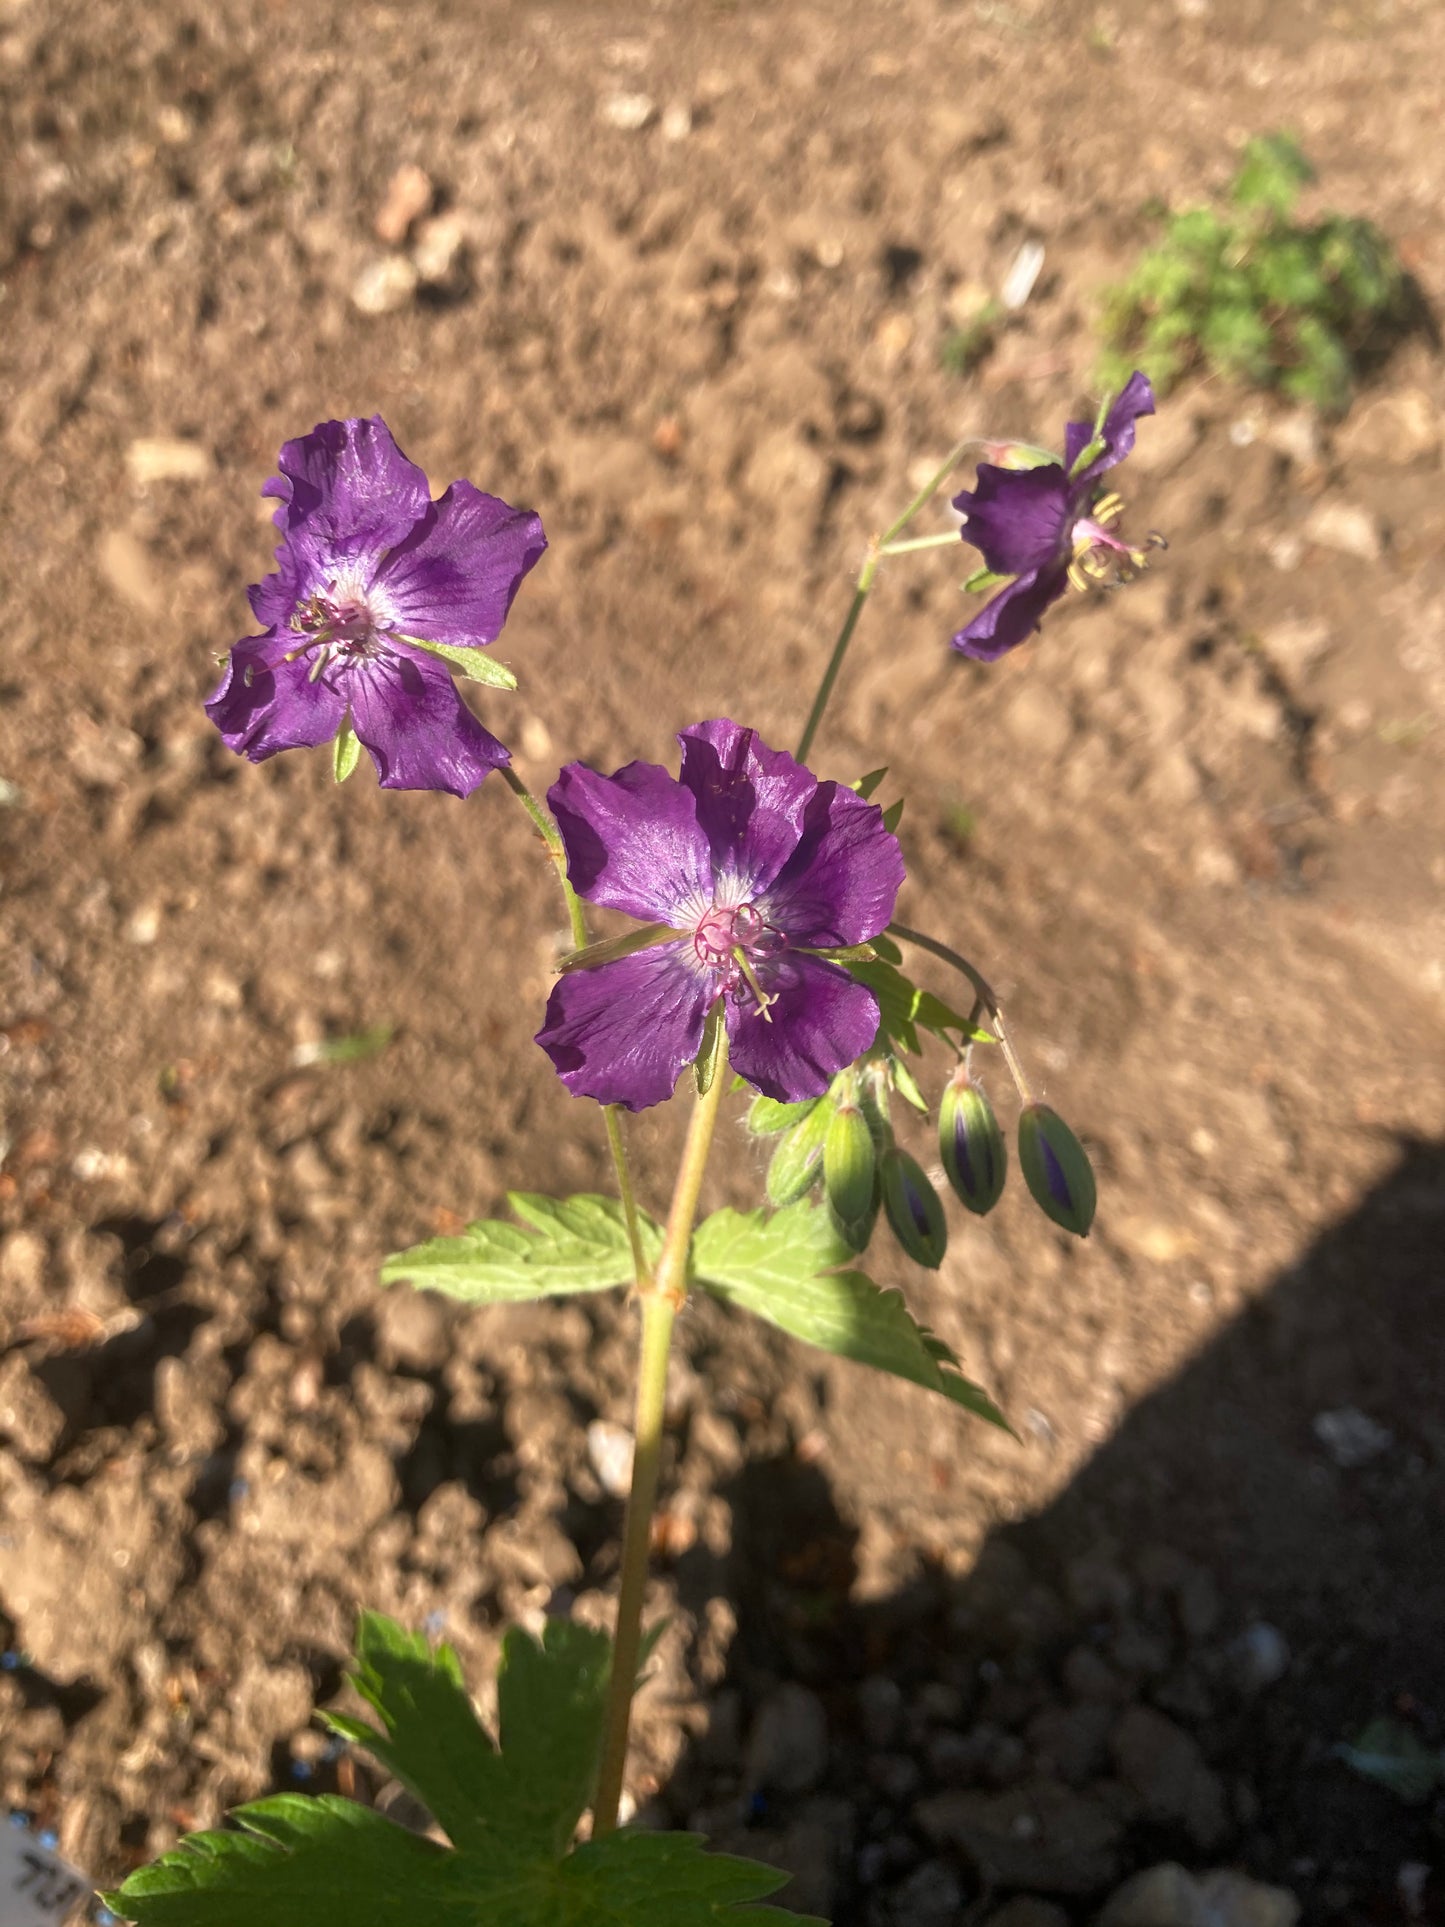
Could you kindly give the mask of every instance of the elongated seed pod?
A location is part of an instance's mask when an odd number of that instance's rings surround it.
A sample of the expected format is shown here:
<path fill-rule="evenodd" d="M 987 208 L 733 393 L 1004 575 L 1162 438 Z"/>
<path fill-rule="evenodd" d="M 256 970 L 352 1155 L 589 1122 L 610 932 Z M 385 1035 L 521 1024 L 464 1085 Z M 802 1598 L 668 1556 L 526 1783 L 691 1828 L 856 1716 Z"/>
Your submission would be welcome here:
<path fill-rule="evenodd" d="M 1021 1112 L 1018 1130 L 1019 1164 L 1035 1202 L 1056 1223 L 1079 1236 L 1086 1236 L 1093 1220 L 1097 1199 L 1096 1181 L 1088 1158 L 1075 1134 L 1049 1106 L 1033 1102 Z"/>
<path fill-rule="evenodd" d="M 884 1154 L 881 1167 L 882 1199 L 891 1229 L 904 1251 L 919 1263 L 935 1270 L 941 1263 L 947 1247 L 947 1226 L 941 1199 L 918 1163 L 911 1155 L 895 1147 Z"/>
<path fill-rule="evenodd" d="M 939 1108 L 939 1146 L 941 1162 L 953 1190 L 971 1212 L 983 1216 L 995 1206 L 1004 1188 L 1007 1165 L 1007 1147 L 992 1107 L 982 1089 L 963 1074 L 946 1088 Z"/>

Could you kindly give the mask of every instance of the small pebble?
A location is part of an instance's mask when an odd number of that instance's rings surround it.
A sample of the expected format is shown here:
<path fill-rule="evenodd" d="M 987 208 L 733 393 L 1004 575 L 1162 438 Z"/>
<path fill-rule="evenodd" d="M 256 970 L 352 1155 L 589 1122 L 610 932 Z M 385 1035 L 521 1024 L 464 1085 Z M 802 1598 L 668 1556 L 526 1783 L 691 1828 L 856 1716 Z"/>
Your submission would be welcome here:
<path fill-rule="evenodd" d="M 630 1488 L 634 1450 L 633 1435 L 623 1426 L 610 1420 L 595 1420 L 586 1429 L 586 1443 L 589 1462 L 606 1492 L 614 1498 L 625 1498 Z"/>
<path fill-rule="evenodd" d="M 649 126 L 656 114 L 656 105 L 649 96 L 637 91 L 609 96 L 602 103 L 601 114 L 606 123 L 621 131 L 638 132 Z"/>

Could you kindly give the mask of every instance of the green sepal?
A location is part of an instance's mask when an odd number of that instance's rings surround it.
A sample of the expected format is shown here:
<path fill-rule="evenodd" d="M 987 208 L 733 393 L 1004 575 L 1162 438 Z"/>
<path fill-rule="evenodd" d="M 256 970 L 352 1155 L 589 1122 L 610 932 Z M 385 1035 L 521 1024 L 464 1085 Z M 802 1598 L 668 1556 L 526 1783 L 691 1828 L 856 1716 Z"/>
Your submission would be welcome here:
<path fill-rule="evenodd" d="M 895 833 L 904 810 L 904 799 L 899 798 L 882 812 L 882 818 L 885 829 L 891 833 Z"/>
<path fill-rule="evenodd" d="M 884 961 L 897 966 L 901 965 L 903 953 L 899 945 L 891 937 L 881 933 L 871 940 L 871 946 L 876 956 Z"/>
<path fill-rule="evenodd" d="M 803 1121 L 821 1100 L 807 1099 L 795 1102 L 786 1102 L 759 1095 L 753 1099 L 746 1117 L 746 1126 L 750 1134 L 757 1136 L 771 1136 L 787 1130 Z"/>
<path fill-rule="evenodd" d="M 518 687 L 517 678 L 508 668 L 488 655 L 484 648 L 444 644 L 406 635 L 402 640 L 445 662 L 465 678 L 490 687 L 513 691 Z"/>
<path fill-rule="evenodd" d="M 711 1215 L 694 1233 L 690 1263 L 697 1285 L 809 1344 L 929 1389 L 1005 1430 L 1012 1430 L 988 1394 L 965 1377 L 951 1348 L 912 1318 L 900 1293 L 883 1290 L 859 1270 L 840 1269 L 853 1255 L 826 1208 L 803 1201 L 768 1217 L 762 1212 L 740 1213 L 727 1208 Z"/>
<path fill-rule="evenodd" d="M 556 967 L 560 973 L 593 968 L 657 945 L 678 939 L 687 933 L 660 922 L 640 926 L 636 929 L 613 938 L 599 940 L 567 953 L 559 959 Z"/>
<path fill-rule="evenodd" d="M 854 782 L 851 787 L 863 800 L 870 800 L 889 772 L 886 765 L 868 773 Z"/>
<path fill-rule="evenodd" d="M 694 1064 L 695 1084 L 699 1096 L 705 1095 L 711 1088 L 727 1038 L 725 1019 L 725 999 L 719 996 L 708 1009 L 701 1047 Z"/>
<path fill-rule="evenodd" d="M 901 1058 L 894 1057 L 889 1060 L 888 1071 L 889 1079 L 893 1087 L 915 1110 L 926 1116 L 930 1107 L 910 1069 Z"/>
<path fill-rule="evenodd" d="M 353 726 L 351 713 L 348 709 L 333 745 L 333 779 L 339 784 L 345 781 L 355 770 L 360 758 L 362 746 Z"/>
<path fill-rule="evenodd" d="M 968 577 L 962 586 L 965 593 L 981 593 L 988 592 L 1013 580 L 1011 576 L 984 568 L 980 568 Z"/>
<path fill-rule="evenodd" d="M 1083 448 L 1071 466 L 1069 472 L 1069 478 L 1073 479 L 1086 467 L 1106 451 L 1107 445 L 1102 437 L 1096 434 Z"/>
<path fill-rule="evenodd" d="M 538 1297 L 606 1289 L 634 1283 L 634 1268 L 625 1216 L 618 1201 L 587 1193 L 559 1200 L 532 1193 L 509 1192 L 508 1203 L 527 1228 L 491 1219 L 473 1223 L 460 1235 L 434 1239 L 388 1258 L 381 1268 L 382 1284 L 405 1282 L 471 1303 L 514 1302 Z M 654 1262 L 661 1248 L 661 1230 L 651 1219 L 639 1213 L 640 1238 L 648 1263 Z"/>

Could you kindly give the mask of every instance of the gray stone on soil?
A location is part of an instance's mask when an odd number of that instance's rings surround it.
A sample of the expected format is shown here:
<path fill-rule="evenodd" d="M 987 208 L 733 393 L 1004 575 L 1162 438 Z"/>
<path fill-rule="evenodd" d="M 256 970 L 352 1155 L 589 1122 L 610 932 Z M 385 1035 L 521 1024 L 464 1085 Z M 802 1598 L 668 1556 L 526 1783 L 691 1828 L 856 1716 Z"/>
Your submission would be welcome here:
<path fill-rule="evenodd" d="M 893 1890 L 888 1899 L 888 1915 L 899 1927 L 953 1927 L 963 1903 L 962 1887 L 955 1872 L 944 1860 L 931 1860 L 925 1862 Z"/>
<path fill-rule="evenodd" d="M 1137 1796 L 1147 1816 L 1158 1821 L 1182 1826 L 1194 1843 L 1205 1850 L 1218 1846 L 1229 1832 L 1228 1804 L 1223 1783 L 1207 1765 L 1194 1738 L 1151 1707 L 1133 1706 L 1122 1714 L 1111 1736 L 1111 1750 L 1122 1780 Z"/>
<path fill-rule="evenodd" d="M 897 1738 L 903 1711 L 903 1693 L 897 1682 L 886 1675 L 874 1674 L 863 1678 L 856 1691 L 856 1701 L 864 1739 L 871 1747 L 886 1748 Z"/>
<path fill-rule="evenodd" d="M 434 1294 L 418 1291 L 405 1284 L 389 1288 L 379 1299 L 374 1314 L 378 1359 L 390 1370 L 401 1369 L 421 1373 L 437 1370 L 448 1360 L 452 1347 L 450 1323 L 444 1303 Z"/>
<path fill-rule="evenodd" d="M 1290 1649 L 1284 1634 L 1276 1626 L 1264 1621 L 1254 1621 L 1230 1644 L 1228 1655 L 1232 1676 L 1239 1689 L 1248 1695 L 1260 1692 L 1277 1683 L 1288 1672 L 1291 1661 Z"/>
<path fill-rule="evenodd" d="M 1266 1885 L 1232 1869 L 1220 1869 L 1196 1877 L 1175 1863 L 1163 1863 L 1133 1875 L 1108 1899 L 1098 1917 L 1097 1927 L 1296 1927 L 1301 1905 L 1287 1890 Z"/>
<path fill-rule="evenodd" d="M 1124 1824 L 1111 1803 L 1097 1794 L 1077 1793 L 1049 1781 L 1037 1781 L 1007 1792 L 946 1791 L 917 1803 L 912 1817 L 933 1845 L 952 1848 L 966 1856 L 986 1884 L 1060 1894 L 1087 1894 L 1116 1880 Z"/>
<path fill-rule="evenodd" d="M 828 1738 L 826 1714 L 819 1696 L 800 1684 L 788 1681 L 762 1702 L 748 1739 L 745 1764 L 745 1781 L 750 1790 L 766 1790 L 794 1794 L 812 1790 L 822 1777 L 828 1762 Z"/>
<path fill-rule="evenodd" d="M 13 1352 L 0 1361 L 0 1435 L 9 1439 L 17 1455 L 24 1461 L 39 1464 L 49 1460 L 66 1429 L 66 1414 L 20 1353 Z"/>
<path fill-rule="evenodd" d="M 1069 1917 L 1061 1906 L 1030 1894 L 1021 1894 L 1013 1897 L 988 1918 L 987 1927 L 1069 1927 Z"/>

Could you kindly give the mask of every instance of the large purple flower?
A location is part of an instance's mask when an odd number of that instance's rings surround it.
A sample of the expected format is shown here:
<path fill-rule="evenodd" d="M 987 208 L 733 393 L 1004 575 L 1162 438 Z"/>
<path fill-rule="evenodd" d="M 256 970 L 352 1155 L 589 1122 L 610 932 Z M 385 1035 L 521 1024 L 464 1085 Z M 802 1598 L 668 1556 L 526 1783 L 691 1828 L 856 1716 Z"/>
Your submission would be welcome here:
<path fill-rule="evenodd" d="M 1045 611 L 1072 583 L 1078 588 L 1114 569 L 1128 575 L 1143 567 L 1144 550 L 1131 548 L 1109 529 L 1123 506 L 1116 495 L 1104 495 L 1100 478 L 1133 451 L 1137 418 L 1155 412 L 1154 394 L 1147 376 L 1136 370 L 1096 427 L 1083 421 L 1066 424 L 1064 459 L 1026 467 L 979 463 L 975 488 L 955 496 L 953 505 L 965 516 L 962 539 L 981 550 L 987 572 L 1012 579 L 952 639 L 953 646 L 975 659 L 992 662 L 1024 641 L 1038 626 Z"/>
<path fill-rule="evenodd" d="M 234 646 L 225 676 L 205 706 L 228 746 L 258 763 L 283 749 L 320 746 L 350 731 L 370 751 L 383 788 L 440 789 L 466 796 L 510 754 L 472 715 L 452 682 L 448 661 L 483 680 L 509 680 L 503 672 L 482 673 L 478 652 L 497 638 L 521 580 L 547 547 L 539 518 L 457 480 L 433 504 L 424 472 L 401 453 L 381 417 L 326 422 L 282 447 L 278 474 L 261 491 L 281 500 L 273 519 L 283 535 L 275 572 L 247 593 L 265 633 Z"/>
<path fill-rule="evenodd" d="M 567 850 L 570 880 L 582 898 L 661 926 L 657 941 L 631 954 L 562 976 L 551 993 L 539 1041 L 572 1093 L 638 1110 L 668 1098 L 682 1067 L 698 1056 L 709 1009 L 722 998 L 733 1068 L 765 1095 L 787 1101 L 822 1094 L 834 1074 L 873 1044 L 880 1014 L 874 995 L 836 964 L 812 953 L 866 942 L 887 926 L 904 873 L 901 851 L 877 808 L 835 782 L 819 780 L 787 754 L 768 748 L 753 731 L 721 719 L 681 731 L 680 781 L 658 765 L 635 761 L 607 778 L 575 762 L 564 769 L 548 795 Z"/>

